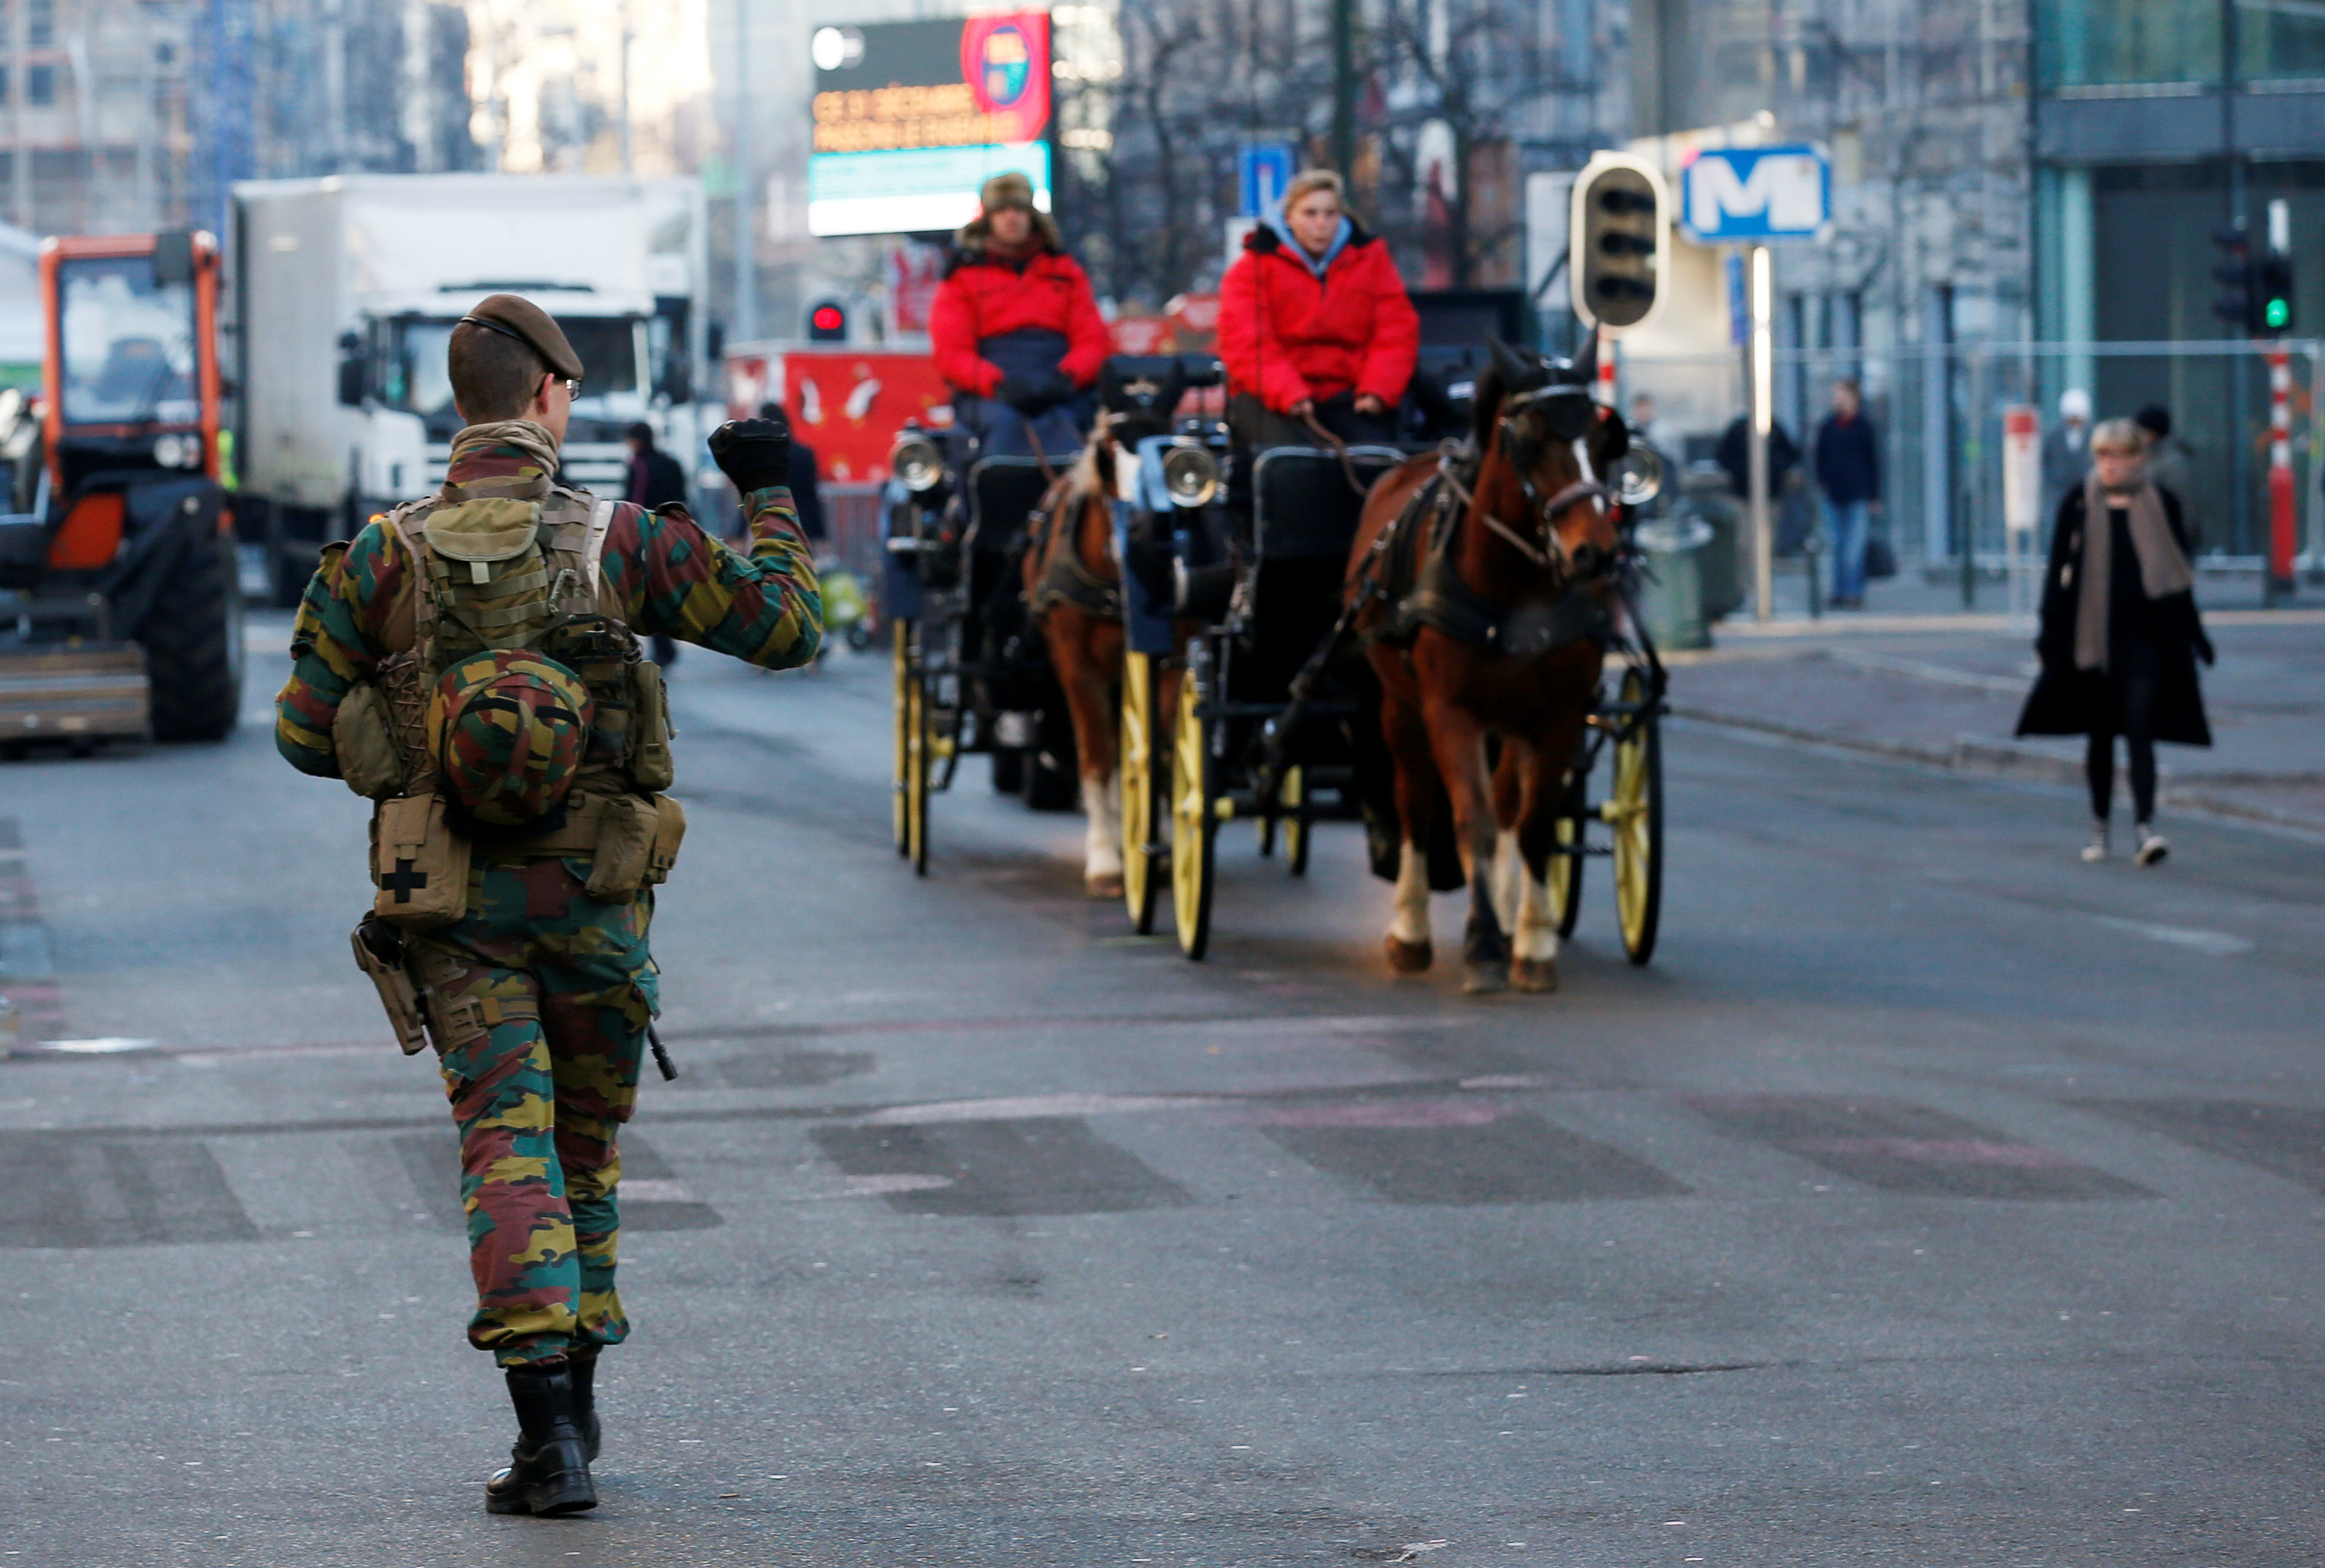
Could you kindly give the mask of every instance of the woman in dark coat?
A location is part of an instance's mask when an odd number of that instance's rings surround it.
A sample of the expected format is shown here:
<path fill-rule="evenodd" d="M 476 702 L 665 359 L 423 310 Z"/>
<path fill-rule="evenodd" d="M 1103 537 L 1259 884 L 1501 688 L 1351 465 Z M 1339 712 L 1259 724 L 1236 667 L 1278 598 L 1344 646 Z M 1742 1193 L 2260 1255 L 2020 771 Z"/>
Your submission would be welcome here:
<path fill-rule="evenodd" d="M 2018 735 L 2088 734 L 2086 769 L 2095 821 L 2094 838 L 2082 858 L 2096 862 L 2107 856 L 2116 735 L 2125 737 L 2135 821 L 2137 864 L 2149 867 L 2163 859 L 2169 846 L 2154 829 L 2156 741 L 2210 746 L 2194 662 L 2213 663 L 2214 651 L 2195 608 L 2181 503 L 2143 474 L 2145 441 L 2130 420 L 2110 420 L 2092 431 L 2090 475 L 2064 496 L 2056 519 L 2036 645 L 2042 669 L 2017 724 Z"/>

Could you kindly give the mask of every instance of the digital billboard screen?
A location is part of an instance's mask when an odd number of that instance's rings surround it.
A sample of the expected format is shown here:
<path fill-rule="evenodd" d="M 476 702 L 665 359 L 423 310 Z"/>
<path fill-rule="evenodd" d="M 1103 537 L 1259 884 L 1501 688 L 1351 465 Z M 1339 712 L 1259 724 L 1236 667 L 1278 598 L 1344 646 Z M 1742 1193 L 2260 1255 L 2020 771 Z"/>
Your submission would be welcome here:
<path fill-rule="evenodd" d="M 994 174 L 1014 170 L 1030 177 L 1040 209 L 1050 209 L 1051 76 L 1049 18 L 1045 12 L 1020 12 L 961 18 L 816 28 L 810 42 L 816 86 L 809 173 L 809 228 L 818 236 L 930 232 L 955 228 L 977 216 L 979 187 Z"/>

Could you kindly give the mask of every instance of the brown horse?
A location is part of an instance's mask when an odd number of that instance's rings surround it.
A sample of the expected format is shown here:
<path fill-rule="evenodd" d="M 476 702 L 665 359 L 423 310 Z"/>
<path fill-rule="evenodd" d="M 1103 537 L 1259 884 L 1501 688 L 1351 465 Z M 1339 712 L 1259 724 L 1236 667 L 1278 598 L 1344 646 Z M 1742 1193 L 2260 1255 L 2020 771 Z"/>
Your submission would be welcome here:
<path fill-rule="evenodd" d="M 1420 458 L 1385 476 L 1368 496 L 1351 560 L 1349 595 L 1367 599 L 1357 615 L 1382 692 L 1381 724 L 1393 766 L 1400 840 L 1394 916 L 1384 946 L 1394 971 L 1418 974 L 1433 960 L 1428 913 L 1431 835 L 1440 830 L 1438 781 L 1450 794 L 1455 842 L 1470 901 L 1464 951 L 1467 990 L 1555 989 L 1557 941 L 1547 882 L 1565 775 L 1584 736 L 1617 610 L 1618 539 L 1598 475 L 1607 474 L 1629 445 L 1623 422 L 1590 400 L 1589 370 L 1514 353 L 1498 343 L 1476 390 L 1474 451 L 1464 458 Z"/>
<path fill-rule="evenodd" d="M 1086 814 L 1085 884 L 1089 897 L 1119 897 L 1123 890 L 1119 765 L 1114 693 L 1121 678 L 1125 644 L 1120 569 L 1115 554 L 1112 503 L 1117 452 L 1103 419 L 1073 467 L 1052 481 L 1040 505 L 1023 563 L 1023 586 L 1028 611 L 1039 625 L 1071 718 L 1077 745 L 1082 803 Z"/>

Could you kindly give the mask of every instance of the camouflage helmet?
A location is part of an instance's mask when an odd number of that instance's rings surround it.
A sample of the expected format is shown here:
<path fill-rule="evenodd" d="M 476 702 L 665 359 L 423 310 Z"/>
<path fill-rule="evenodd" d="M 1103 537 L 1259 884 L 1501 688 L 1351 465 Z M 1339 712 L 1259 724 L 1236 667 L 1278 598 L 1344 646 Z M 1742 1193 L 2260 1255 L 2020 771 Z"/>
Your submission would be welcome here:
<path fill-rule="evenodd" d="M 590 697 L 583 682 L 563 664 L 528 651 L 486 651 L 466 657 L 447 669 L 431 697 L 429 733 L 434 738 L 438 768 L 452 806 L 482 828 L 521 829 L 536 823 L 560 806 L 580 766 L 594 717 Z"/>

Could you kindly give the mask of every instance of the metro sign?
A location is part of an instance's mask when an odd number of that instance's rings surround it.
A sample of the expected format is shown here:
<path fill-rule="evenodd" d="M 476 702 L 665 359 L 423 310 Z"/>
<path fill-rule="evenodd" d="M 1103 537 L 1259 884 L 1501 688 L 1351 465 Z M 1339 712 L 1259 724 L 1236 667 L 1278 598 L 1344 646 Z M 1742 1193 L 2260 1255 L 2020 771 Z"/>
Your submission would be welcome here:
<path fill-rule="evenodd" d="M 1681 225 L 1690 238 L 1701 244 L 1816 238 L 1832 216 L 1830 165 L 1821 150 L 1805 144 L 1766 147 L 1718 149 L 1701 152 L 1682 172 Z"/>

